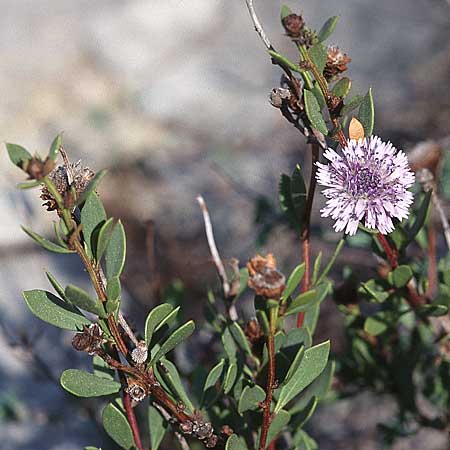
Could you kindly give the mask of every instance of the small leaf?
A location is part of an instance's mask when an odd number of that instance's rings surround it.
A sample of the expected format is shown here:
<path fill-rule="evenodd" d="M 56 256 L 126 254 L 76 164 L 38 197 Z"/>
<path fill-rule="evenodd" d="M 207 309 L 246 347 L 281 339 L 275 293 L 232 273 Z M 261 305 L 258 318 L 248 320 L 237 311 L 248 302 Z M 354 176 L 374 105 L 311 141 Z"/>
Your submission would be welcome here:
<path fill-rule="evenodd" d="M 114 227 L 113 231 L 106 250 L 106 254 L 105 258 L 106 264 L 106 274 L 108 279 L 117 276 L 117 277 L 121 275 L 125 263 L 126 251 L 126 238 L 124 229 L 122 224 L 120 220 L 119 220 Z"/>
<path fill-rule="evenodd" d="M 400 288 L 406 285 L 413 276 L 413 274 L 412 270 L 409 266 L 405 265 L 399 265 L 392 273 L 392 277 L 393 283 L 395 287 Z"/>
<path fill-rule="evenodd" d="M 168 316 L 169 313 L 173 311 L 173 306 L 167 303 L 162 304 L 158 305 L 151 310 L 148 315 L 146 319 L 145 326 L 145 341 L 148 347 L 149 346 L 154 332 L 157 326 L 164 318 Z"/>
<path fill-rule="evenodd" d="M 308 52 L 310 57 L 320 73 L 322 73 L 325 67 L 327 59 L 327 50 L 325 46 L 321 43 L 319 41 L 318 43 L 309 48 Z"/>
<path fill-rule="evenodd" d="M 312 347 L 306 350 L 297 369 L 291 379 L 286 383 L 282 383 L 279 396 L 275 408 L 275 413 L 279 412 L 287 404 L 315 379 L 319 376 L 326 366 L 330 349 L 330 341 L 325 342 Z"/>
<path fill-rule="evenodd" d="M 73 253 L 75 252 L 66 248 L 54 243 L 48 240 L 36 233 L 26 227 L 22 226 L 22 230 L 43 248 L 54 253 L 64 254 Z"/>
<path fill-rule="evenodd" d="M 422 306 L 418 309 L 419 313 L 422 313 L 428 316 L 436 317 L 445 315 L 447 314 L 449 310 L 448 306 L 437 304 L 430 304 L 428 305 L 424 305 Z"/>
<path fill-rule="evenodd" d="M 62 135 L 58 134 L 55 138 L 52 143 L 49 151 L 48 158 L 54 161 L 56 160 L 59 154 L 59 151 L 62 145 Z"/>
<path fill-rule="evenodd" d="M 228 394 L 232 388 L 236 380 L 237 374 L 237 364 L 233 362 L 228 366 L 227 373 L 226 372 L 224 383 L 224 394 Z"/>
<path fill-rule="evenodd" d="M 235 434 L 232 434 L 228 439 L 225 446 L 225 450 L 248 450 L 245 440 L 241 437 Z"/>
<path fill-rule="evenodd" d="M 223 332 L 221 338 L 224 349 L 230 361 L 234 361 L 236 360 L 236 356 L 237 350 L 236 345 L 230 331 L 228 327 L 226 327 Z"/>
<path fill-rule="evenodd" d="M 306 188 L 300 166 L 296 165 L 291 178 L 291 189 L 290 189 L 293 211 L 295 218 L 301 229 L 303 229 L 305 220 L 306 212 Z"/>
<path fill-rule="evenodd" d="M 302 427 L 306 424 L 313 414 L 318 404 L 318 398 L 314 396 L 313 396 L 307 404 L 304 409 L 300 411 L 295 415 L 294 420 L 293 419 L 295 429 L 301 428 Z M 294 414 L 290 410 L 291 415 Z"/>
<path fill-rule="evenodd" d="M 249 343 L 247 337 L 246 337 L 244 332 L 240 326 L 237 322 L 232 322 L 232 323 L 229 328 L 232 335 L 236 342 L 241 348 L 245 353 L 251 357 L 253 357 L 253 354 Z"/>
<path fill-rule="evenodd" d="M 81 210 L 81 220 L 83 235 L 87 253 L 92 260 L 97 252 L 97 247 L 99 232 L 107 218 L 105 210 L 101 201 L 96 193 L 92 192 L 87 198 Z"/>
<path fill-rule="evenodd" d="M 110 218 L 104 222 L 99 231 L 98 235 L 96 253 L 95 257 L 97 261 L 100 261 L 107 247 L 112 234 L 114 224 L 113 222 L 114 218 Z"/>
<path fill-rule="evenodd" d="M 349 129 L 349 138 L 352 139 L 356 140 L 360 140 L 364 139 L 364 128 L 362 124 L 357 119 L 353 117 L 350 122 Z"/>
<path fill-rule="evenodd" d="M 203 388 L 203 395 L 209 388 L 214 387 L 222 374 L 225 363 L 225 359 L 222 358 L 211 370 L 208 375 L 205 381 Z"/>
<path fill-rule="evenodd" d="M 194 321 L 190 320 L 173 332 L 161 346 L 154 357 L 152 359 L 150 364 L 152 365 L 156 363 L 163 356 L 172 350 L 178 345 L 192 334 L 195 329 Z"/>
<path fill-rule="evenodd" d="M 371 87 L 368 92 L 365 96 L 359 108 L 358 117 L 364 128 L 364 133 L 366 137 L 371 136 L 373 132 L 375 116 L 374 105 Z"/>
<path fill-rule="evenodd" d="M 115 376 L 115 374 L 114 369 L 111 369 L 108 365 L 100 356 L 96 355 L 93 358 L 92 362 L 93 366 L 93 374 L 98 377 L 110 380 L 114 380 Z"/>
<path fill-rule="evenodd" d="M 289 422 L 291 417 L 289 412 L 284 410 L 280 410 L 275 416 L 272 420 L 270 424 L 267 436 L 267 443 L 271 443 Z"/>
<path fill-rule="evenodd" d="M 95 397 L 113 394 L 119 392 L 121 388 L 121 383 L 103 377 L 99 377 L 85 371 L 74 369 L 68 369 L 62 373 L 60 381 L 62 387 L 70 393 L 79 397 Z"/>
<path fill-rule="evenodd" d="M 77 198 L 76 205 L 78 206 L 85 202 L 90 194 L 95 191 L 95 190 L 97 186 L 100 182 L 102 178 L 106 175 L 106 170 L 102 170 L 98 172 L 97 172 L 81 195 Z"/>
<path fill-rule="evenodd" d="M 339 97 L 344 98 L 348 95 L 351 89 L 352 84 L 350 79 L 346 77 L 344 77 L 340 79 L 340 80 L 336 82 L 331 91 L 333 94 Z"/>
<path fill-rule="evenodd" d="M 163 326 L 168 325 L 166 326 L 172 325 L 175 321 L 176 323 L 178 313 L 180 310 L 180 306 L 174 308 L 172 312 L 171 312 L 158 324 L 154 330 L 154 332 L 155 332 L 163 328 Z"/>
<path fill-rule="evenodd" d="M 151 404 L 150 403 L 148 411 L 148 423 L 150 434 L 150 441 L 152 450 L 158 450 L 159 447 L 169 426 L 167 422 L 158 409 Z"/>
<path fill-rule="evenodd" d="M 50 283 L 57 293 L 61 298 L 62 299 L 67 302 L 67 298 L 65 297 L 65 293 L 63 288 L 56 279 L 50 272 L 46 272 L 46 275 Z"/>
<path fill-rule="evenodd" d="M 322 92 L 320 88 L 317 83 L 316 83 L 312 89 L 311 90 L 311 91 L 314 95 L 315 96 L 319 106 L 320 111 L 321 111 L 325 108 L 326 104 L 326 101 Z"/>
<path fill-rule="evenodd" d="M 42 184 L 41 181 L 37 180 L 33 180 L 33 181 L 19 183 L 17 184 L 17 188 L 23 190 L 30 189 L 38 186 Z"/>
<path fill-rule="evenodd" d="M 239 399 L 238 407 L 238 411 L 241 415 L 245 412 L 249 410 L 256 410 L 260 408 L 260 403 L 263 402 L 266 396 L 264 389 L 257 385 L 253 386 L 254 387 L 246 386 L 244 389 Z"/>
<path fill-rule="evenodd" d="M 364 100 L 364 97 L 359 95 L 355 95 L 350 99 L 348 103 L 345 104 L 341 111 L 341 115 L 343 116 L 347 114 L 360 106 Z"/>
<path fill-rule="evenodd" d="M 71 305 L 66 303 L 62 300 L 49 292 L 41 290 L 31 290 L 23 292 L 23 296 L 27 305 L 32 313 L 40 319 L 57 327 L 69 330 L 76 331 L 82 329 L 84 325 L 89 325 L 91 322 L 85 317 L 75 308 Z"/>
<path fill-rule="evenodd" d="M 315 288 L 311 290 L 301 294 L 299 296 L 292 300 L 285 312 L 285 315 L 295 314 L 299 312 L 304 312 L 313 306 L 322 302 L 325 298 L 328 292 L 329 287 L 329 283 L 322 283 Z"/>
<path fill-rule="evenodd" d="M 379 320 L 375 317 L 367 317 L 364 323 L 364 331 L 370 335 L 373 336 L 377 336 L 383 333 L 387 328 L 387 324 L 380 320 Z"/>
<path fill-rule="evenodd" d="M 283 4 L 281 8 L 280 18 L 282 22 L 283 20 L 283 19 L 292 13 L 291 9 L 286 5 Z"/>
<path fill-rule="evenodd" d="M 311 279 L 311 284 L 313 287 L 316 283 L 321 266 L 322 258 L 322 252 L 320 251 L 315 260 L 313 269 L 313 273 Z"/>
<path fill-rule="evenodd" d="M 107 281 L 107 301 L 105 305 L 106 311 L 109 314 L 116 314 L 120 306 L 121 298 L 121 285 L 119 277 L 113 277 Z"/>
<path fill-rule="evenodd" d="M 102 416 L 102 421 L 106 432 L 119 446 L 126 450 L 130 450 L 134 449 L 135 445 L 131 428 L 124 414 L 116 406 L 110 403 L 103 409 Z"/>
<path fill-rule="evenodd" d="M 23 147 L 19 145 L 10 143 L 5 143 L 8 153 L 10 159 L 13 164 L 20 168 L 24 168 L 28 162 L 32 159 L 32 155 Z"/>
<path fill-rule="evenodd" d="M 194 413 L 195 408 L 188 396 L 182 382 L 178 371 L 176 367 L 172 362 L 165 358 L 160 359 L 160 365 L 162 365 L 164 369 L 160 371 L 161 376 L 164 380 L 168 386 L 170 390 L 184 405 L 189 413 Z"/>
<path fill-rule="evenodd" d="M 287 281 L 285 289 L 281 298 L 282 301 L 286 300 L 295 290 L 299 284 L 303 277 L 305 272 L 305 263 L 302 263 L 295 268 L 290 275 Z"/>
<path fill-rule="evenodd" d="M 291 177 L 283 173 L 280 178 L 279 185 L 279 200 L 281 209 L 288 219 L 292 227 L 297 230 L 300 230 L 300 225 L 295 214 L 291 194 Z"/>
<path fill-rule="evenodd" d="M 327 127 L 320 110 L 319 105 L 313 93 L 306 89 L 304 89 L 304 99 L 306 112 L 307 116 L 313 127 L 326 136 L 328 133 Z"/>
<path fill-rule="evenodd" d="M 422 228 L 426 220 L 430 203 L 432 196 L 432 190 L 426 192 L 424 196 L 420 206 L 416 214 L 416 218 L 412 226 L 407 231 L 407 239 L 403 242 L 402 249 L 406 248 L 409 243 L 414 239 Z"/>
<path fill-rule="evenodd" d="M 102 303 L 99 299 L 91 297 L 87 292 L 76 286 L 69 284 L 65 290 L 65 295 L 69 302 L 83 310 L 90 312 L 104 318 L 106 317 L 105 311 Z"/>
<path fill-rule="evenodd" d="M 298 350 L 296 355 L 289 368 L 284 380 L 287 383 L 296 372 L 296 371 L 302 360 L 305 349 L 302 345 Z"/>
<path fill-rule="evenodd" d="M 322 42 L 329 38 L 334 31 L 336 26 L 339 19 L 339 16 L 333 16 L 328 19 L 325 23 L 320 30 L 318 34 L 318 38 L 319 42 Z"/>

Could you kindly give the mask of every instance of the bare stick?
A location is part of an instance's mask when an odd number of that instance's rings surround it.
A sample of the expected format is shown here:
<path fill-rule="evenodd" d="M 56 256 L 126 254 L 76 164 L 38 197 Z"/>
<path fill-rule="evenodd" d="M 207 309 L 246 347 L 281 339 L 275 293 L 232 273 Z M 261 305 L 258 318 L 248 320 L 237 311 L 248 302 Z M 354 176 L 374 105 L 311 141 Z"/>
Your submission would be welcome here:
<path fill-rule="evenodd" d="M 253 4 L 253 0 L 246 0 L 246 4 L 252 20 L 254 25 L 255 30 L 268 50 L 273 50 L 273 48 L 270 41 L 262 27 L 262 26 L 256 14 Z"/>
<path fill-rule="evenodd" d="M 228 298 L 230 291 L 230 286 L 225 269 L 216 246 L 213 233 L 212 224 L 210 218 L 209 213 L 204 200 L 202 196 L 198 196 L 197 199 L 203 214 L 204 221 L 206 234 L 208 243 L 213 260 L 222 283 L 223 290 L 225 298 Z"/>

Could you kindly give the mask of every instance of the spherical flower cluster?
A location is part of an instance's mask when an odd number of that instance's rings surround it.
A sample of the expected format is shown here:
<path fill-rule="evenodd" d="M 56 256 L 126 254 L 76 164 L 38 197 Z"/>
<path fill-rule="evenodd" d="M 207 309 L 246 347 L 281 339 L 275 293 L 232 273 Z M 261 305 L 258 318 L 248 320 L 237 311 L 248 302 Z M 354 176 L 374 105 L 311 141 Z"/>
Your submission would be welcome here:
<path fill-rule="evenodd" d="M 325 158 L 329 160 L 329 164 L 317 163 L 318 169 L 316 177 L 319 184 L 328 187 L 322 193 L 327 199 L 326 205 L 321 211 L 322 217 L 330 217 L 335 220 L 334 228 L 337 233 L 344 230 L 346 234 L 352 235 L 356 233 L 359 223 L 364 220 L 364 225 L 368 228 L 377 230 L 384 235 L 394 230 L 393 217 L 402 220 L 409 216 L 409 208 L 413 201 L 413 194 L 407 190 L 414 182 L 414 175 L 409 167 L 407 157 L 403 151 L 398 151 L 390 142 L 386 143 L 376 136 L 361 140 L 349 140 L 341 156 L 330 148 L 324 153 Z"/>

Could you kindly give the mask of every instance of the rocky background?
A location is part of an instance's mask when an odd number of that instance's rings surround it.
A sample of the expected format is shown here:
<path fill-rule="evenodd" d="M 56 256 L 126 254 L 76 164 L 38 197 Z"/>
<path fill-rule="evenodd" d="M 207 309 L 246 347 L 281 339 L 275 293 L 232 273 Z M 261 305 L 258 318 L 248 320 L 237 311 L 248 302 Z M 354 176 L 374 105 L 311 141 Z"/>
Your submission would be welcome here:
<path fill-rule="evenodd" d="M 110 214 L 123 218 L 130 238 L 125 281 L 129 299 L 126 306 L 129 317 L 145 317 L 146 311 L 159 300 L 164 287 L 175 279 L 183 280 L 187 302 L 186 315 L 198 315 L 204 295 L 204 282 L 215 280 L 195 195 L 203 194 L 211 212 L 218 244 L 224 258 L 237 257 L 243 262 L 257 250 L 271 249 L 279 258 L 283 267 L 293 267 L 300 254 L 295 236 L 278 227 L 261 249 L 256 242 L 260 230 L 254 224 L 255 204 L 262 195 L 275 203 L 278 174 L 306 162 L 304 141 L 267 102 L 267 93 L 279 83 L 280 71 L 272 66 L 253 30 L 243 0 L 65 0 L 0 0 L 0 140 L 19 143 L 30 149 L 45 152 L 56 133 L 64 131 L 65 147 L 73 161 L 80 158 L 93 169 L 107 168 L 110 172 L 100 190 Z M 113 449 L 113 444 L 100 433 L 96 423 L 98 404 L 74 400 L 57 385 L 60 372 L 65 368 L 87 365 L 86 359 L 70 350 L 70 333 L 62 333 L 34 319 L 22 302 L 21 290 L 47 286 L 43 269 L 48 269 L 64 282 L 86 282 L 77 258 L 50 255 L 36 248 L 19 229 L 22 223 L 44 234 L 50 232 L 52 216 L 43 213 L 36 192 L 18 192 L 14 186 L 21 178 L 4 151 L 0 155 L 0 407 L 0 450 L 75 450 L 91 444 Z M 406 149 L 420 141 L 443 137 L 450 133 L 450 5 L 444 0 L 323 0 L 288 3 L 293 9 L 302 10 L 309 25 L 319 28 L 326 18 L 337 13 L 342 17 L 333 38 L 353 59 L 349 73 L 357 93 L 372 85 L 376 102 L 376 131 Z M 323 450 L 373 450 L 381 448 L 375 423 L 389 418 L 395 409 L 389 400 L 363 393 L 355 399 L 324 407 L 310 427 Z M 266 30 L 280 51 L 291 51 L 278 22 L 280 1 L 255 2 Z M 426 431 L 398 442 L 394 449 L 446 449 L 446 436 Z M 325 335 L 334 334 L 334 350 L 340 350 L 339 317 L 331 305 L 324 310 Z M 342 264 L 357 262 L 363 271 L 374 265 L 370 255 L 349 249 L 342 256 Z M 326 229 L 315 235 L 313 251 L 331 251 L 335 237 Z"/>

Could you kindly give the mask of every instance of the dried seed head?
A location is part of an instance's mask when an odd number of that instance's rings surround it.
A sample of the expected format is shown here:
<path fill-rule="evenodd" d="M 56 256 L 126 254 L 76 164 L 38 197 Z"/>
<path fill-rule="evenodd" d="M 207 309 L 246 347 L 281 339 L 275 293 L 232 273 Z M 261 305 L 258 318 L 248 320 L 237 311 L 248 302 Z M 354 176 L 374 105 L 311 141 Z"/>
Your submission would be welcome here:
<path fill-rule="evenodd" d="M 139 402 L 143 400 L 147 395 L 148 393 L 146 389 L 142 386 L 139 384 L 135 382 L 131 383 L 126 389 L 126 391 L 134 401 Z"/>
<path fill-rule="evenodd" d="M 179 427 L 183 434 L 192 434 L 194 425 L 192 421 L 188 420 L 185 421 L 180 423 Z"/>
<path fill-rule="evenodd" d="M 99 349 L 100 351 L 101 345 L 106 341 L 103 337 L 103 332 L 100 327 L 97 323 L 93 323 L 88 327 L 84 327 L 83 331 L 75 334 L 72 340 L 72 345 L 75 350 L 80 351 L 85 351 L 91 355 L 95 354 Z"/>
<path fill-rule="evenodd" d="M 131 353 L 131 357 L 133 361 L 137 364 L 144 364 L 147 359 L 148 353 L 147 346 L 145 342 L 146 341 L 140 341 L 137 346 Z"/>
<path fill-rule="evenodd" d="M 289 101 L 291 97 L 291 93 L 289 89 L 278 87 L 280 88 L 273 88 L 269 96 L 269 100 L 272 106 L 276 108 L 281 108 L 283 104 L 283 102 Z"/>
<path fill-rule="evenodd" d="M 210 422 L 198 421 L 194 421 L 193 428 L 193 433 L 197 438 L 201 440 L 209 438 L 213 433 L 213 428 Z"/>
<path fill-rule="evenodd" d="M 305 24 L 305 22 L 302 16 L 292 13 L 283 18 L 282 23 L 287 35 L 293 38 L 298 38 L 301 34 Z"/>
<path fill-rule="evenodd" d="M 70 194 L 70 190 L 73 185 L 77 195 L 82 194 L 95 174 L 91 169 L 81 166 L 81 160 L 76 163 L 69 163 L 68 167 L 65 165 L 58 165 L 49 175 L 49 177 L 62 197 L 65 198 Z M 56 202 L 52 195 L 44 185 L 41 192 L 41 198 L 45 201 L 44 205 L 48 211 L 56 210 L 57 206 Z"/>
<path fill-rule="evenodd" d="M 277 270 L 275 257 L 270 253 L 265 257 L 258 255 L 251 259 L 247 265 L 247 267 L 249 274 L 248 286 L 255 291 L 256 295 L 267 297 L 265 298 L 279 299 L 285 287 L 285 276 Z"/>
<path fill-rule="evenodd" d="M 323 74 L 327 81 L 331 81 L 332 80 L 347 70 L 347 64 L 351 62 L 351 58 L 344 53 L 339 47 L 335 46 L 328 46 L 327 53 L 327 59 Z"/>
<path fill-rule="evenodd" d="M 213 434 L 208 438 L 205 441 L 205 446 L 208 448 L 213 448 L 217 445 L 218 441 L 218 436 L 217 436 Z"/>

